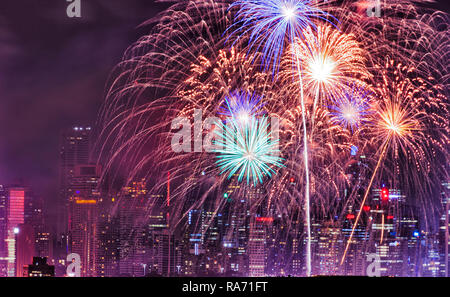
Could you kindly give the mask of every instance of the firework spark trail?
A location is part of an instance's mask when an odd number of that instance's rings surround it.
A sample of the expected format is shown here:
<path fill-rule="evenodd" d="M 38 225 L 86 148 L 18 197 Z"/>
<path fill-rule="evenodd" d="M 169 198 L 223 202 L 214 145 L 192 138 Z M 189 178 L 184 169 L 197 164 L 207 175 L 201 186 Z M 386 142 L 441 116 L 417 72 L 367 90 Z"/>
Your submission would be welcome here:
<path fill-rule="evenodd" d="M 312 32 L 311 28 L 307 28 L 303 34 L 304 38 L 296 40 L 293 36 L 294 43 L 291 45 L 292 56 L 294 58 L 300 83 L 301 105 L 302 110 L 306 110 L 303 95 L 303 71 L 307 81 L 306 87 L 309 93 L 314 97 L 312 119 L 310 137 L 313 137 L 315 114 L 320 95 L 325 98 L 336 98 L 338 93 L 343 91 L 344 87 L 351 81 L 355 83 L 363 84 L 362 80 L 366 79 L 371 76 L 364 65 L 365 58 L 360 47 L 353 35 L 342 34 L 340 31 L 329 25 L 327 26 L 318 26 L 316 35 Z M 305 113 L 302 112 L 304 148 L 306 183 L 305 207 L 307 230 L 307 241 L 306 252 L 309 259 L 311 256 L 310 195 L 309 191 L 310 187 L 309 177 L 310 171 L 308 158 L 307 135 Z M 310 275 L 311 267 L 310 261 L 307 261 L 307 275 Z M 287 66 L 287 77 L 291 76 L 289 68 Z"/>
<path fill-rule="evenodd" d="M 308 135 L 309 163 L 316 169 L 310 172 L 310 195 L 314 196 L 311 206 L 317 207 L 310 213 L 320 216 L 334 217 L 329 211 L 338 210 L 333 207 L 343 185 L 344 167 L 343 161 L 350 150 L 350 134 L 332 119 L 328 110 L 320 106 L 315 112 L 315 121 L 320 134 Z M 304 183 L 303 132 L 304 128 L 302 118 L 302 112 L 300 104 L 295 107 L 285 109 L 276 107 L 275 110 L 281 113 L 273 116 L 281 118 L 280 129 L 282 157 L 287 168 L 278 170 L 280 172 L 270 181 L 269 188 L 276 185 L 278 193 L 285 191 L 279 188 L 285 184 L 289 185 L 291 177 L 295 182 L 296 187 L 289 189 L 287 195 L 299 196 L 303 199 L 294 202 L 304 206 L 304 195 L 300 195 L 304 190 Z M 307 128 L 312 124 L 312 104 L 305 104 L 306 112 Z M 281 208 L 288 208 L 285 203 L 292 201 L 288 199 L 278 199 L 277 202 Z M 327 183 L 317 182 L 327 180 Z M 292 99 L 297 98 L 292 94 Z"/>
<path fill-rule="evenodd" d="M 285 42 L 286 36 L 295 48 L 294 59 L 296 59 L 294 66 L 297 70 L 299 79 L 300 89 L 300 103 L 302 107 L 303 135 L 303 150 L 306 186 L 305 191 L 305 220 L 307 232 L 306 272 L 307 276 L 311 276 L 311 242 L 310 209 L 310 189 L 308 157 L 308 146 L 304 98 L 303 91 L 302 71 L 297 48 L 295 45 L 297 38 L 302 38 L 304 29 L 317 27 L 312 20 L 314 18 L 330 22 L 328 18 L 332 16 L 312 5 L 310 0 L 238 0 L 231 5 L 231 8 L 238 5 L 239 9 L 236 15 L 236 20 L 242 21 L 242 27 L 245 32 L 241 35 L 249 34 L 249 51 L 255 48 L 257 52 L 262 47 L 263 64 L 267 70 L 272 65 L 272 72 L 277 75 L 283 53 L 285 49 Z M 239 27 L 232 35 L 241 30 Z"/>
<path fill-rule="evenodd" d="M 370 76 L 364 65 L 364 58 L 358 43 L 352 35 L 341 34 L 338 30 L 331 26 L 317 26 L 316 34 L 312 31 L 311 27 L 306 28 L 302 33 L 301 39 L 291 35 L 292 44 L 290 49 L 293 61 L 296 71 L 295 76 L 298 76 L 300 91 L 300 102 L 302 110 L 305 111 L 303 76 L 308 79 L 306 87 L 309 94 L 313 94 L 314 98 L 310 138 L 314 132 L 314 124 L 315 114 L 320 95 L 323 93 L 323 97 L 328 98 L 336 97 L 338 92 L 342 91 L 344 84 L 352 80 L 360 82 Z M 310 189 L 310 167 L 308 157 L 308 137 L 305 114 L 306 112 L 302 112 L 303 130 L 303 153 L 305 161 L 305 177 L 306 181 L 305 204 L 305 217 L 307 228 L 307 240 L 306 253 L 309 260 L 311 256 Z M 307 260 L 307 275 L 311 274 L 311 261 Z M 282 76 L 293 77 L 290 73 L 289 66 L 286 74 L 282 72 Z"/>
<path fill-rule="evenodd" d="M 308 147 L 307 129 L 306 122 L 306 111 L 303 92 L 303 83 L 302 76 L 301 67 L 299 59 L 299 55 L 297 51 L 297 47 L 295 45 L 296 51 L 295 49 L 296 65 L 299 77 L 300 91 L 300 100 L 302 112 L 303 134 L 303 152 L 305 171 L 305 180 L 306 184 L 305 189 L 305 217 L 307 232 L 307 241 L 306 254 L 307 260 L 306 275 L 311 276 L 312 267 L 311 266 L 311 230 L 310 207 L 310 174 L 309 170 Z"/>
<path fill-rule="evenodd" d="M 386 18 L 369 18 L 353 10 L 355 3 L 351 1 L 323 7 L 340 20 L 340 31 L 320 21 L 320 28 L 330 27 L 328 35 L 346 39 L 356 45 L 337 52 L 342 53 L 360 48 L 358 56 L 366 76 L 339 68 L 340 80 L 330 80 L 332 88 L 323 84 L 318 87 L 311 83 L 317 75 L 309 76 L 305 57 L 318 44 L 315 38 L 321 32 L 311 33 L 312 41 L 307 52 L 283 54 L 284 47 L 294 49 L 291 35 L 283 34 L 291 42 L 272 50 L 263 43 L 263 36 L 251 39 L 249 29 L 233 41 L 234 48 L 223 49 L 228 33 L 235 29 L 233 22 L 236 12 L 228 9 L 230 1 L 182 1 L 160 16 L 154 32 L 142 38 L 127 51 L 113 78 L 100 120 L 104 122 L 103 139 L 108 139 L 112 146 L 108 153 L 106 141 L 101 141 L 106 161 L 104 173 L 117 177 L 123 172 L 126 184 L 141 176 L 152 178 L 162 171 L 162 177 L 155 180 L 152 192 L 161 192 L 170 181 L 170 228 L 175 228 L 192 209 L 201 209 L 212 200 L 212 211 L 218 214 L 227 204 L 231 213 L 238 213 L 244 206 L 225 202 L 220 194 L 231 185 L 230 195 L 244 197 L 245 205 L 254 212 L 257 208 L 265 207 L 265 214 L 271 215 L 275 211 L 287 219 L 286 226 L 298 226 L 300 206 L 305 205 L 305 188 L 309 188 L 311 221 L 323 216 L 343 218 L 338 212 L 358 203 L 356 185 L 351 185 L 345 169 L 350 145 L 357 145 L 368 161 L 368 168 L 376 167 L 371 186 L 383 180 L 391 181 L 394 188 L 401 188 L 407 197 L 416 197 L 424 210 L 434 209 L 431 193 L 438 191 L 441 176 L 447 174 L 443 165 L 448 159 L 448 124 L 446 120 L 449 70 L 445 58 L 448 54 L 448 17 L 440 13 L 424 15 L 408 0 L 389 1 L 383 12 Z M 281 115 L 281 155 L 285 168 L 273 166 L 274 174 L 256 187 L 239 183 L 236 176 L 229 180 L 219 171 L 214 154 L 198 153 L 174 154 L 170 147 L 170 120 L 182 116 L 192 121 L 195 109 L 203 109 L 204 117 L 221 115 L 219 109 L 238 92 L 254 95 L 263 99 L 262 114 Z M 338 119 L 349 100 L 342 97 L 352 86 L 351 81 L 376 95 L 367 99 L 370 110 L 362 116 L 367 124 L 354 126 Z M 404 137 L 390 141 L 380 165 L 376 166 L 381 148 L 389 135 L 383 127 L 392 118 L 406 111 L 408 118 L 417 119 L 422 125 L 420 130 L 410 130 Z M 415 66 L 406 76 L 402 74 L 402 66 L 382 76 L 386 56 L 394 57 L 399 64 Z M 304 176 L 304 147 L 308 151 L 309 176 L 308 187 Z M 346 187 L 351 187 L 351 194 L 340 202 L 336 202 Z M 305 27 L 296 36 L 299 45 L 305 37 Z M 282 65 L 275 82 L 273 72 L 280 60 Z M 326 94 L 334 90 L 340 95 L 335 100 Z M 392 100 L 398 97 L 413 98 L 407 102 Z M 305 146 L 304 131 L 308 128 L 316 133 L 308 133 Z M 272 35 L 267 43 L 281 41 Z M 155 200 L 148 200 L 148 209 L 153 208 Z M 340 44 L 327 43 L 321 46 L 335 47 Z M 290 72 L 290 77 L 283 78 L 283 71 Z M 186 202 L 193 196 L 197 199 L 190 204 Z M 168 182 L 165 172 L 171 170 Z M 350 104 L 350 109 L 363 106 Z M 302 109 L 299 88 L 304 104 Z M 247 21 L 247 30 L 253 24 Z M 150 153 L 148 145 L 155 147 Z"/>
<path fill-rule="evenodd" d="M 369 106 L 370 96 L 369 92 L 362 88 L 358 86 L 353 85 L 353 87 L 347 87 L 351 90 L 343 90 L 341 95 L 336 96 L 333 104 L 329 108 L 331 113 L 333 117 L 333 120 L 345 128 L 349 129 L 353 132 L 360 128 L 360 125 L 365 122 L 366 122 L 371 111 Z"/>
<path fill-rule="evenodd" d="M 435 87 L 440 92 L 439 86 L 431 87 L 426 84 L 422 79 L 415 77 L 415 68 L 404 66 L 400 63 L 396 64 L 393 60 L 388 59 L 383 67 L 378 67 L 380 80 L 377 85 L 376 91 L 380 99 L 376 108 L 376 112 L 373 116 L 373 123 L 372 127 L 374 140 L 383 139 L 382 150 L 360 206 L 359 212 L 354 223 L 341 260 L 342 265 L 353 237 L 355 228 L 359 222 L 360 215 L 379 169 L 385 160 L 388 151 L 392 151 L 391 159 L 397 166 L 396 174 L 400 175 L 398 163 L 402 153 L 407 154 L 409 158 L 402 161 L 402 169 L 409 175 L 416 176 L 423 173 L 422 183 L 426 184 L 431 180 L 427 176 L 431 174 L 427 166 L 423 166 L 423 162 L 427 162 L 434 157 L 426 152 L 436 146 L 432 141 L 436 137 L 438 142 L 448 141 L 444 133 L 448 132 L 448 126 L 445 119 L 434 111 L 437 107 L 442 112 L 447 110 L 439 94 L 433 94 Z M 414 168 L 408 168 L 408 163 L 412 163 Z M 393 74 L 395 75 L 394 79 L 388 79 Z M 437 167 L 435 171 L 441 171 Z"/>
<path fill-rule="evenodd" d="M 372 175 L 365 193 L 358 213 L 354 223 L 352 227 L 352 230 L 346 245 L 340 264 L 341 265 L 343 264 L 349 247 L 351 243 L 352 238 L 360 217 L 367 198 L 374 180 L 376 175 L 379 168 L 382 163 L 383 158 L 388 146 L 390 138 L 390 135 L 389 138 L 385 141 L 376 166 Z"/>

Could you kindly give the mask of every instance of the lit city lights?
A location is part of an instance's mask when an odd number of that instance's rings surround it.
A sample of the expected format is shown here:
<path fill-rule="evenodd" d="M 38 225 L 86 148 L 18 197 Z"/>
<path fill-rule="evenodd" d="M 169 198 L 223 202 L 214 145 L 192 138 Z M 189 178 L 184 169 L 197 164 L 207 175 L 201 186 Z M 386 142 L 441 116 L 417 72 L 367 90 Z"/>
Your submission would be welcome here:
<path fill-rule="evenodd" d="M 301 288 L 337 289 L 329 280 L 350 283 L 392 278 L 447 278 L 450 270 L 450 251 L 449 111 L 450 3 L 440 0 L 343 1 L 311 0 L 265 0 L 107 1 L 66 0 L 56 5 L 46 1 L 32 6 L 14 1 L 0 4 L 0 136 L 0 280 L 18 279 L 19 284 L 6 283 L 7 288 L 65 293 L 48 283 L 21 284 L 30 277 L 59 278 L 78 290 L 73 281 L 96 282 L 103 277 L 115 283 L 97 288 L 135 288 L 121 283 L 135 277 L 152 296 L 157 288 L 171 296 L 290 296 Z"/>

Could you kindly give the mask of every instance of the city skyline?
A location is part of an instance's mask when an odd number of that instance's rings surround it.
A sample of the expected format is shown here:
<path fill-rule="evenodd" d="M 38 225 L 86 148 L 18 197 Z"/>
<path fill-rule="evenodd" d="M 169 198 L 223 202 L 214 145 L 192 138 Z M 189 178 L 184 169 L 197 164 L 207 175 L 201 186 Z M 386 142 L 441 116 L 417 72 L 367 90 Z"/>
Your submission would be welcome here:
<path fill-rule="evenodd" d="M 23 188 L 8 188 L 0 201 L 0 210 L 5 209 L 5 197 L 10 197 L 6 207 L 9 219 L 6 227 L 0 223 L 0 231 L 7 230 L 7 246 L 1 247 L 0 263 L 2 276 L 17 276 L 26 275 L 19 268 L 34 263 L 29 273 L 40 273 L 41 269 L 50 269 L 50 275 L 67 276 L 68 263 L 64 261 L 69 252 L 80 255 L 81 267 L 80 276 L 256 276 L 305 276 L 304 255 L 305 238 L 299 215 L 293 226 L 285 226 L 281 216 L 265 217 L 249 211 L 247 198 L 238 198 L 237 184 L 230 184 L 224 197 L 229 205 L 218 214 L 206 205 L 202 208 L 190 210 L 188 216 L 183 219 L 185 226 L 174 233 L 168 229 L 167 212 L 171 210 L 164 207 L 165 195 L 156 195 L 148 192 L 145 180 L 136 181 L 113 196 L 99 195 L 92 183 L 98 179 L 98 165 L 76 166 L 74 190 L 68 211 L 69 217 L 68 242 L 60 241 L 45 230 L 41 207 L 32 192 Z M 355 216 L 355 212 L 347 211 L 344 221 L 314 219 L 312 223 L 312 275 L 324 275 L 371 276 L 370 267 L 377 258 L 380 262 L 380 276 L 446 276 L 448 267 L 443 260 L 449 257 L 445 247 L 445 217 L 441 215 L 438 232 L 428 232 L 419 228 L 420 219 L 417 209 L 406 204 L 407 199 L 399 190 L 386 188 L 373 190 L 344 265 L 339 264 Z M 141 225 L 136 219 L 148 212 L 141 202 L 148 199 L 159 201 L 160 208 L 155 208 L 147 218 L 148 225 Z M 236 204 L 240 204 L 241 213 L 229 212 Z M 13 266 L 4 261 L 14 255 Z M 18 247 L 17 251 L 11 247 L 11 241 Z M 262 194 L 255 191 L 252 196 Z"/>
<path fill-rule="evenodd" d="M 302 0 L 213 0 L 158 3 L 142 0 L 82 1 L 82 17 L 70 16 L 67 3 L 24 1 L 27 11 L 12 3 L 0 3 L 0 90 L 3 106 L 0 111 L 0 258 L 0 276 L 255 276 L 448 276 L 449 221 L 448 140 L 448 61 L 449 3 L 414 3 L 408 0 L 382 4 L 381 15 L 369 9 L 367 2 L 340 0 L 330 3 Z"/>

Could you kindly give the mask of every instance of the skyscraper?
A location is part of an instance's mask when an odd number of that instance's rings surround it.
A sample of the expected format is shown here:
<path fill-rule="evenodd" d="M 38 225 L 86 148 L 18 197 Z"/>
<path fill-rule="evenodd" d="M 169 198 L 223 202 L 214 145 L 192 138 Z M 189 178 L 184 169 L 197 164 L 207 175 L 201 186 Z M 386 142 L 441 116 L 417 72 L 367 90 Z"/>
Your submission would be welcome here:
<path fill-rule="evenodd" d="M 8 251 L 7 241 L 6 240 L 8 237 L 8 227 L 7 223 L 8 205 L 8 199 L 6 190 L 3 185 L 0 185 L 0 277 L 8 276 L 7 275 Z"/>
<path fill-rule="evenodd" d="M 98 204 L 101 199 L 100 194 L 97 189 L 101 170 L 100 166 L 92 165 L 76 165 L 74 169 L 74 175 L 71 179 L 70 190 L 72 194 L 69 198 L 70 205 L 69 218 L 69 228 L 70 248 L 71 252 L 79 254 L 81 259 L 81 276 L 96 276 L 97 252 L 97 242 Z"/>
<path fill-rule="evenodd" d="M 242 194 L 241 185 L 237 182 L 236 175 L 227 188 L 224 198 L 226 202 L 221 218 L 223 227 L 222 236 L 222 245 L 224 248 L 225 261 L 224 266 L 226 270 L 231 272 L 230 275 L 237 276 L 247 275 L 249 270 L 249 261 L 248 246 L 250 231 L 250 223 L 251 219 L 249 206 L 251 199 L 255 199 L 257 194 L 255 188 L 250 189 L 247 193 Z"/>
<path fill-rule="evenodd" d="M 154 236 L 153 246 L 155 251 L 153 255 L 156 262 L 156 271 L 159 275 L 164 276 L 169 276 L 174 275 L 180 273 L 181 263 L 181 250 L 179 249 L 179 245 L 175 239 L 174 235 L 167 229 L 160 231 L 154 232 L 153 236 Z"/>
<path fill-rule="evenodd" d="M 91 146 L 91 127 L 76 126 L 65 130 L 61 133 L 60 146 L 60 153 L 59 184 L 60 188 L 59 191 L 60 199 L 58 215 L 57 234 L 67 231 L 68 223 L 68 218 L 69 200 L 73 193 L 73 189 L 71 188 L 72 180 L 75 175 L 75 165 L 89 164 L 89 157 Z"/>
<path fill-rule="evenodd" d="M 35 249 L 34 256 L 43 257 L 50 259 L 52 250 L 51 245 L 51 240 L 49 231 L 45 225 L 44 216 L 44 212 L 43 199 L 30 190 L 27 190 L 25 194 L 24 220 L 26 224 L 31 225 L 34 231 L 34 237 L 35 241 L 34 245 Z M 31 258 L 29 262 L 31 262 Z"/>
<path fill-rule="evenodd" d="M 267 228 L 273 221 L 273 217 L 255 217 L 250 226 L 250 233 L 248 245 L 249 263 L 249 275 L 256 277 L 261 277 L 265 275 L 266 262 L 267 255 L 266 246 Z"/>
<path fill-rule="evenodd" d="M 341 229 L 336 222 L 330 222 L 314 223 L 312 225 L 312 254 L 313 258 L 312 263 L 312 273 L 315 275 L 337 275 L 339 266 L 340 254 L 343 246 L 343 242 L 340 233 Z"/>
<path fill-rule="evenodd" d="M 18 231 L 16 237 L 16 277 L 23 277 L 27 275 L 27 266 L 33 259 L 35 251 L 35 231 L 32 225 L 26 224 L 22 224 L 18 225 Z"/>
<path fill-rule="evenodd" d="M 71 226 L 70 230 L 71 238 L 71 251 L 80 255 L 81 263 L 81 276 L 96 276 L 96 255 L 97 257 L 96 248 L 96 242 L 97 204 L 97 200 L 93 199 L 84 199 L 82 196 L 73 200 L 71 210 Z"/>
<path fill-rule="evenodd" d="M 101 199 L 99 204 L 97 232 L 97 276 L 102 277 L 113 277 L 119 275 L 120 235 L 119 231 L 120 229 L 120 225 L 119 218 L 112 213 L 112 210 L 118 202 L 116 197 L 106 196 Z"/>
<path fill-rule="evenodd" d="M 134 181 L 128 186 L 123 188 L 119 196 L 118 208 L 119 234 L 120 241 L 119 252 L 120 250 L 119 271 L 120 275 L 127 276 L 143 276 L 145 268 L 144 265 L 148 264 L 147 258 L 150 252 L 148 228 L 143 221 L 140 221 L 146 213 L 147 207 L 148 192 L 147 192 L 145 179 Z"/>
<path fill-rule="evenodd" d="M 444 189 L 443 193 L 441 194 L 442 212 L 442 216 L 440 217 L 439 232 L 440 250 L 441 266 L 440 271 L 441 269 L 441 276 L 448 277 L 450 273 L 449 269 L 450 263 L 448 255 L 449 250 L 450 246 L 449 238 L 450 220 L 450 183 L 448 182 L 443 183 Z"/>
<path fill-rule="evenodd" d="M 20 231 L 19 226 L 24 223 L 25 190 L 24 188 L 9 188 L 8 202 L 7 219 L 8 220 L 7 227 L 7 233 L 8 231 L 7 240 L 8 255 L 7 274 L 9 276 L 16 276 L 16 263 L 17 241 L 17 236 Z"/>

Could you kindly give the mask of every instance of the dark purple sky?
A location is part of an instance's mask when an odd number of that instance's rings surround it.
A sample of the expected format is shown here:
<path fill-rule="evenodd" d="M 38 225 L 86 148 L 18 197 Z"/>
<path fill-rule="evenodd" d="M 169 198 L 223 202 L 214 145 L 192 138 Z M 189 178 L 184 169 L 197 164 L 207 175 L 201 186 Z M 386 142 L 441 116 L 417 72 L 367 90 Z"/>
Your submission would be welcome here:
<path fill-rule="evenodd" d="M 66 8 L 69 3 L 64 0 L 0 0 L 0 185 L 18 182 L 30 185 L 34 190 L 43 195 L 46 201 L 54 201 L 57 190 L 58 156 L 58 147 L 59 135 L 62 128 L 77 124 L 94 124 L 100 106 L 103 99 L 105 83 L 111 70 L 120 60 L 123 52 L 129 45 L 149 30 L 136 27 L 169 5 L 157 4 L 150 0 L 82 0 L 82 19 L 68 18 L 66 14 Z M 448 0 L 440 0 L 439 8 L 448 10 Z"/>
<path fill-rule="evenodd" d="M 94 124 L 104 96 L 105 83 L 111 70 L 120 60 L 125 49 L 140 36 L 147 32 L 149 28 L 137 28 L 137 26 L 167 6 L 146 0 L 81 0 L 82 8 L 82 18 L 67 18 L 66 8 L 69 3 L 64 0 L 1 0 L 0 5 L 0 184 L 23 183 L 30 186 L 49 201 L 55 199 L 57 188 L 58 158 L 58 143 L 61 129 L 76 124 Z"/>

